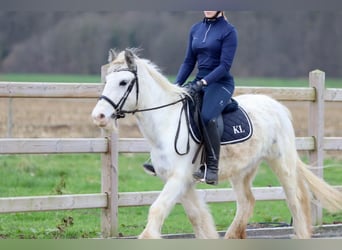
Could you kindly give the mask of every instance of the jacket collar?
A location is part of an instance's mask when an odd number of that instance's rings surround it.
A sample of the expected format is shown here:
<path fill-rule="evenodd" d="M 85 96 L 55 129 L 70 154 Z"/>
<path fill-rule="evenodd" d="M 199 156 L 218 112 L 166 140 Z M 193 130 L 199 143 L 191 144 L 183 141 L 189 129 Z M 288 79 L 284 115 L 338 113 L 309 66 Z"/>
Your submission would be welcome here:
<path fill-rule="evenodd" d="M 221 17 L 209 18 L 205 18 L 203 19 L 203 23 L 207 23 L 211 24 L 216 23 L 225 18 L 223 17 L 225 16 L 219 16 Z"/>

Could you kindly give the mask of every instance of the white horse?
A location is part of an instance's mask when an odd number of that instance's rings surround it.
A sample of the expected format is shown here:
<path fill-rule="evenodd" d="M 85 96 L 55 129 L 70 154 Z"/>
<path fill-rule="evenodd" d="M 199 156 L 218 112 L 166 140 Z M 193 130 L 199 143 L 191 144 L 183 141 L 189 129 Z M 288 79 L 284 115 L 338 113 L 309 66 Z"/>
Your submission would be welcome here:
<path fill-rule="evenodd" d="M 148 60 L 139 58 L 133 50 L 126 49 L 117 55 L 113 50 L 110 51 L 109 66 L 103 93 L 92 112 L 92 117 L 95 124 L 101 127 L 108 127 L 113 119 L 119 118 L 123 113 L 133 113 L 137 119 L 141 131 L 150 144 L 151 148 L 151 159 L 157 174 L 165 183 L 161 193 L 150 207 L 147 225 L 138 238 L 160 238 L 163 222 L 177 202 L 181 202 L 192 225 L 197 238 L 219 238 L 218 234 L 212 217 L 204 201 L 200 198 L 195 190 L 196 183 L 192 175 L 199 167 L 200 162 L 191 163 L 198 146 L 189 136 L 185 115 L 181 111 L 183 103 L 179 101 L 186 95 L 184 90 L 169 82 L 159 71 L 157 67 Z M 321 202 L 322 206 L 331 211 L 337 211 L 342 209 L 342 194 L 313 174 L 299 158 L 296 149 L 294 131 L 288 109 L 277 101 L 265 95 L 241 95 L 236 97 L 237 102 L 247 111 L 254 127 L 254 133 L 250 139 L 241 143 L 222 146 L 219 170 L 219 181 L 229 180 L 236 194 L 237 200 L 237 210 L 233 221 L 225 234 L 225 238 L 246 238 L 246 227 L 249 219 L 252 214 L 255 201 L 251 188 L 251 183 L 255 176 L 258 166 L 262 160 L 266 161 L 278 178 L 285 192 L 288 206 L 292 214 L 295 234 L 297 238 L 310 238 L 312 233 L 310 200 L 314 198 Z M 186 153 L 188 141 L 190 145 L 188 154 L 183 155 L 177 154 L 174 145 L 176 132 L 180 118 L 182 123 L 177 143 L 178 150 Z"/>

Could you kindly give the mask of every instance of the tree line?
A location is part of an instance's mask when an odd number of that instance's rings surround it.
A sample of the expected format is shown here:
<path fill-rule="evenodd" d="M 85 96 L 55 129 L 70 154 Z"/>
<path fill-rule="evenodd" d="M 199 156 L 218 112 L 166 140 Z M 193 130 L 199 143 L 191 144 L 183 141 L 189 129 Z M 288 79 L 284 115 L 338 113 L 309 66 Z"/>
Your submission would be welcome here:
<path fill-rule="evenodd" d="M 141 56 L 149 59 L 158 65 L 165 74 L 176 74 L 184 57 L 190 27 L 196 22 L 202 20 L 203 16 L 202 12 L 186 12 L 128 11 L 123 13 L 115 12 L 0 12 L 0 73 L 12 72 L 90 74 L 99 74 L 100 66 L 106 63 L 109 48 L 115 48 L 119 50 L 129 47 L 136 47 L 141 48 Z M 309 71 L 318 68 L 326 72 L 329 77 L 342 77 L 342 71 L 342 12 L 316 12 L 310 11 L 287 12 L 237 11 L 231 12 L 225 11 L 227 18 L 236 28 L 238 32 L 238 48 L 232 72 L 235 76 L 244 77 L 306 77 Z"/>

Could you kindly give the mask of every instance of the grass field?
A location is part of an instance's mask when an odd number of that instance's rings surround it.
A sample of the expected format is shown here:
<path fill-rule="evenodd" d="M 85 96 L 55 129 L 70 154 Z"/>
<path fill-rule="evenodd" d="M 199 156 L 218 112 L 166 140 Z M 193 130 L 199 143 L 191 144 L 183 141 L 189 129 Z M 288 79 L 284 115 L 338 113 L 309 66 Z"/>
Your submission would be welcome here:
<path fill-rule="evenodd" d="M 24 82 L 59 82 L 90 83 L 99 83 L 101 79 L 99 75 L 61 75 L 55 74 L 57 75 L 49 74 L 1 74 L 0 77 L 0 81 Z"/>
<path fill-rule="evenodd" d="M 0 74 L 0 81 L 7 81 L 30 82 L 71 82 L 96 83 L 100 82 L 100 76 L 96 75 L 61 75 L 39 74 Z M 308 86 L 308 77 L 284 79 L 285 78 L 242 78 L 236 77 L 235 80 L 237 86 L 272 86 L 295 87 L 304 87 Z M 333 88 L 342 88 L 342 79 L 329 78 L 329 76 L 326 76 L 326 87 Z M 174 82 L 175 76 L 170 76 L 169 78 L 171 82 Z"/>
<path fill-rule="evenodd" d="M 0 197 L 43 195 L 81 194 L 86 193 L 99 193 L 101 189 L 100 177 L 101 171 L 100 155 L 96 154 L 91 155 L 68 154 L 70 155 L 0 155 Z M 43 239 L 58 238 L 92 238 L 100 236 L 100 209 L 87 209 L 85 210 L 4 214 L 0 214 L 0 238 L 10 239 L 31 238 Z M 119 192 L 161 190 L 162 182 L 157 178 L 146 175 L 141 166 L 144 161 L 148 159 L 148 154 L 121 154 L 119 161 Z M 253 217 L 249 220 L 251 224 L 263 222 L 270 223 L 290 223 L 291 217 L 284 201 L 276 202 L 257 202 Z M 124 236 L 138 235 L 143 229 L 146 223 L 148 206 L 132 208 L 119 208 L 119 233 Z M 27 75 L 0 75 L 0 81 L 26 81 L 49 82 L 99 82 L 100 78 L 96 76 L 82 76 L 74 75 L 70 76 L 25 74 Z M 163 234 L 176 233 L 187 233 L 192 232 L 191 226 L 187 219 L 181 206 L 177 205 L 166 221 L 162 230 Z M 237 86 L 308 86 L 307 79 L 242 79 L 236 78 Z M 218 230 L 226 230 L 233 218 L 235 211 L 235 203 L 209 204 Z M 342 185 L 342 162 L 334 159 L 326 159 L 325 180 L 334 185 Z M 278 186 L 279 184 L 266 165 L 262 165 L 254 182 L 254 186 Z M 324 223 L 342 222 L 342 213 L 330 214 L 324 211 Z M 327 78 L 327 87 L 342 88 L 342 80 Z M 208 185 L 200 184 L 198 188 L 213 188 Z M 228 183 L 221 183 L 218 187 L 229 187 Z M 65 133 L 71 133 L 69 128 Z M 25 114 L 29 111 L 21 110 Z M 81 123 L 85 126 L 85 122 Z"/>
<path fill-rule="evenodd" d="M 0 179 L 1 183 L 0 190 L 1 197 L 43 195 L 59 195 L 68 194 L 99 193 L 101 185 L 100 180 L 100 155 L 73 155 L 32 155 L 4 156 L 0 157 Z M 40 239 L 51 238 L 92 238 L 100 236 L 100 209 L 87 209 L 85 210 L 0 214 L 0 238 L 12 239 L 25 238 L 36 238 Z M 140 166 L 147 158 L 147 154 L 121 154 L 119 161 L 119 192 L 160 190 L 162 183 L 158 178 L 147 175 Z M 284 201 L 263 202 L 256 202 L 254 216 L 250 219 L 251 224 L 266 222 L 271 224 L 282 223 L 290 224 L 291 216 Z M 120 235 L 127 236 L 138 235 L 143 229 L 146 222 L 148 207 L 119 208 L 119 229 Z M 176 233 L 192 233 L 191 226 L 187 219 L 181 206 L 177 205 L 165 223 L 163 230 L 163 234 Z M 217 230 L 226 230 L 235 213 L 235 203 L 209 204 L 215 219 Z M 254 182 L 254 186 L 279 186 L 278 182 L 267 166 L 262 165 Z M 328 159 L 325 164 L 330 167 L 325 170 L 325 178 L 332 184 L 341 185 L 342 168 L 336 167 L 342 163 Z M 324 212 L 324 223 L 331 223 L 342 222 L 342 213 L 332 214 Z M 200 184 L 198 188 L 213 188 L 208 185 Z M 218 187 L 229 187 L 228 183 L 221 183 Z"/>

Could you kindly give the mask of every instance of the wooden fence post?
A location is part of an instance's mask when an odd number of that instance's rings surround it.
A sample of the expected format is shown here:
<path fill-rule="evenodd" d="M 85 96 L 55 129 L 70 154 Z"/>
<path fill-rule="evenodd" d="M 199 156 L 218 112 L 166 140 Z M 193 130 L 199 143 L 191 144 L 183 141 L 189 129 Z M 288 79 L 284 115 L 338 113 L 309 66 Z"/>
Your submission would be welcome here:
<path fill-rule="evenodd" d="M 7 137 L 10 138 L 12 137 L 13 118 L 13 98 L 9 97 L 8 100 L 8 109 L 7 126 Z"/>
<path fill-rule="evenodd" d="M 108 151 L 102 155 L 102 193 L 107 193 L 107 207 L 102 210 L 101 224 L 102 230 L 102 237 L 106 238 L 116 236 L 118 236 L 118 149 L 118 135 L 117 131 L 113 131 L 107 136 L 102 129 L 102 136 L 106 136 L 108 143 Z M 104 82 L 107 65 L 101 66 L 101 81 Z"/>
<path fill-rule="evenodd" d="M 319 70 L 314 70 L 309 73 L 309 81 L 310 87 L 315 88 L 315 95 L 316 93 L 315 101 L 310 103 L 309 108 L 309 125 L 308 130 L 309 136 L 313 136 L 315 144 L 315 148 L 313 151 L 309 151 L 309 164 L 317 168 L 312 171 L 321 178 L 323 178 L 324 151 L 324 147 L 323 143 L 324 137 L 324 122 L 325 86 L 325 73 Z M 314 225 L 322 225 L 322 207 L 318 204 L 312 204 L 312 221 Z"/>

